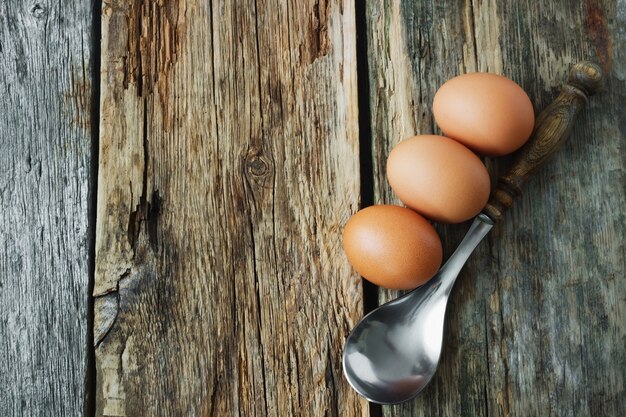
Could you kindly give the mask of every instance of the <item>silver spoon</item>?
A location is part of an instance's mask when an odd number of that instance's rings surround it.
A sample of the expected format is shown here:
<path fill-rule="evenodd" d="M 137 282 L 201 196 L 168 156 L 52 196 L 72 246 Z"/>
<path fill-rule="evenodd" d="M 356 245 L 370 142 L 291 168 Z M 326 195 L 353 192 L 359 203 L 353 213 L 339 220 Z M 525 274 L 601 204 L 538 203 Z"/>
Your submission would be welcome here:
<path fill-rule="evenodd" d="M 560 94 L 537 118 L 532 136 L 520 151 L 509 173 L 501 178 L 483 212 L 477 216 L 460 245 L 436 275 L 427 283 L 411 292 L 376 309 L 363 318 L 355 327 L 346 340 L 343 357 L 344 372 L 349 383 L 358 393 L 370 401 L 381 404 L 392 404 L 406 401 L 414 397 L 424 389 L 435 373 L 441 354 L 443 339 L 444 320 L 448 298 L 459 272 L 477 245 L 512 204 L 513 197 L 521 194 L 521 186 L 532 172 L 545 163 L 569 134 L 576 116 L 586 105 L 589 97 L 600 89 L 603 81 L 601 69 L 596 63 L 582 62 L 573 66 L 568 79 Z"/>

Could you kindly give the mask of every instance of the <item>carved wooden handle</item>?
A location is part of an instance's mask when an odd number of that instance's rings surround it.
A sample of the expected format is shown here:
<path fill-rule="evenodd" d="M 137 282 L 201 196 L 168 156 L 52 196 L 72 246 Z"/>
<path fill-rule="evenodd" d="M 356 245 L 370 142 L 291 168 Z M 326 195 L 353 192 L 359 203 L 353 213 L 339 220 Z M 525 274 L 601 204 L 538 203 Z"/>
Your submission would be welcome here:
<path fill-rule="evenodd" d="M 508 173 L 500 178 L 497 185 L 490 195 L 490 200 L 482 211 L 497 223 L 502 217 L 504 212 L 512 206 L 513 198 L 521 194 L 521 187 L 530 175 L 546 162 L 567 138 L 572 128 L 578 113 L 586 107 L 589 97 L 599 91 L 603 83 L 603 75 L 600 66 L 594 62 L 579 62 L 571 69 L 568 81 L 563 87 L 558 97 L 538 115 L 532 135 L 525 145 L 519 150 L 513 164 Z"/>

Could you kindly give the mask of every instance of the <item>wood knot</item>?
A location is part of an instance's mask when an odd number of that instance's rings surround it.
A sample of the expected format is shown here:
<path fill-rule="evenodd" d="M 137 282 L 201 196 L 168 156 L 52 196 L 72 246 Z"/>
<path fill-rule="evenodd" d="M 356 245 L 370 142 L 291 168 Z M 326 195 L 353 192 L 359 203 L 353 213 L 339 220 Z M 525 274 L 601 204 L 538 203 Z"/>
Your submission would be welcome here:
<path fill-rule="evenodd" d="M 246 163 L 248 173 L 255 177 L 264 177 L 269 173 L 270 169 L 270 163 L 264 156 L 260 155 L 253 154 L 248 156 Z"/>
<path fill-rule="evenodd" d="M 32 5 L 29 11 L 31 15 L 32 16 L 36 19 L 39 20 L 43 19 L 47 16 L 48 12 L 47 8 L 39 3 L 34 3 L 36 4 Z"/>

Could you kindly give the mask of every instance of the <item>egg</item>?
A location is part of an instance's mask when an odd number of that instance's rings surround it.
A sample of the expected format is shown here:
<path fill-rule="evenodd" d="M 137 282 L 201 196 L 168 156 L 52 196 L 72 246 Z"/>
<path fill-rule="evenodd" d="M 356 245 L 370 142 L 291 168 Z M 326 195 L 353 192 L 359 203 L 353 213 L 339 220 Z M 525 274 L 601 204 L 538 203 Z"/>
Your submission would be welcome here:
<path fill-rule="evenodd" d="M 401 142 L 389 153 L 386 170 L 388 180 L 394 192 L 405 205 L 430 219 L 445 223 L 457 223 L 470 219 L 479 213 L 486 204 L 490 193 L 490 180 L 489 175 L 482 161 L 469 149 L 457 142 L 446 137 L 434 135 L 419 135 Z"/>
<path fill-rule="evenodd" d="M 532 104 L 528 96 L 520 86 L 506 77 L 489 73 L 471 73 L 452 78 L 441 86 L 434 96 L 433 111 L 437 123 L 446 136 L 458 141 L 480 154 L 491 156 L 501 156 L 515 151 L 524 144 L 532 132 L 534 124 L 534 113 Z"/>
<path fill-rule="evenodd" d="M 424 283 L 438 271 L 442 260 L 442 245 L 438 234 L 428 221 L 415 212 L 407 208 L 390 205 L 377 205 L 363 209 L 352 216 L 344 228 L 343 237 L 343 246 L 349 261 L 359 274 L 374 284 L 391 289 L 412 289 Z"/>

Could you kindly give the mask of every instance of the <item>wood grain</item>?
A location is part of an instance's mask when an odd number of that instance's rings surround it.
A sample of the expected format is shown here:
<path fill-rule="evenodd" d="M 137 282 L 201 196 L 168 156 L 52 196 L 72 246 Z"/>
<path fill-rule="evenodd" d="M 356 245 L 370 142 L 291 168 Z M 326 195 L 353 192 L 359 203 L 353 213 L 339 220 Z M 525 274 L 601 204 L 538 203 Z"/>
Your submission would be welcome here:
<path fill-rule="evenodd" d="M 92 14 L 91 2 L 39 2 L 15 0 L 0 2 L 0 294 L 0 415 L 4 417 L 47 416 L 81 417 L 86 409 L 86 379 L 88 338 L 88 311 L 90 240 L 89 214 L 90 210 L 92 137 L 91 132 L 91 54 Z"/>
<path fill-rule="evenodd" d="M 351 271 L 340 248 L 340 229 L 359 205 L 358 140 L 354 4 L 350 1 L 237 1 L 104 1 L 102 13 L 102 77 L 99 179 L 96 240 L 95 325 L 97 416 L 367 416 L 368 404 L 356 396 L 342 380 L 340 359 L 343 340 L 362 312 L 360 279 Z"/>
<path fill-rule="evenodd" d="M 625 230 L 624 142 L 626 79 L 625 41 L 626 5 L 623 1 L 551 2 L 476 1 L 408 2 L 391 0 L 367 3 L 370 103 L 376 202 L 397 202 L 384 178 L 384 164 L 390 149 L 403 138 L 419 133 L 437 132 L 430 108 L 436 88 L 453 75 L 479 70 L 503 73 L 516 81 L 528 92 L 537 110 L 543 108 L 555 97 L 572 63 L 590 58 L 601 62 L 608 79 L 606 91 L 595 97 L 559 153 L 529 181 L 521 198 L 473 255 L 456 283 L 449 308 L 442 362 L 431 386 L 416 400 L 402 405 L 382 407 L 383 416 L 463 415 L 496 416 L 556 415 L 563 416 L 622 415 L 626 412 L 624 343 L 626 339 Z M 447 254 L 458 244 L 468 224 L 439 227 Z M 485 160 L 493 178 L 504 172 L 511 159 Z M 381 302 L 397 294 L 382 292 Z"/>

